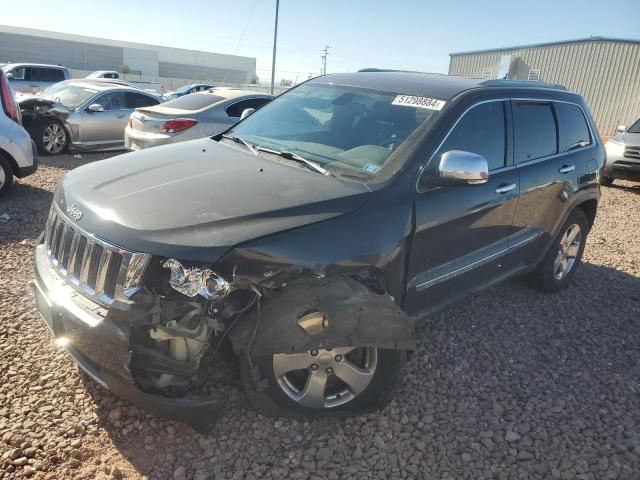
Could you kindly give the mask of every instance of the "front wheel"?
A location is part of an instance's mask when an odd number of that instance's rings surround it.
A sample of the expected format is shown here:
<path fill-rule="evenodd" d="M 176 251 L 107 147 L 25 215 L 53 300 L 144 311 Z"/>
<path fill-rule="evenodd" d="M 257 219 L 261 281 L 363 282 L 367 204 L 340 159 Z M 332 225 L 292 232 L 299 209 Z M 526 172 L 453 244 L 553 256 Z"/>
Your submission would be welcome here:
<path fill-rule="evenodd" d="M 13 180 L 13 171 L 10 164 L 4 157 L 0 156 L 0 197 L 4 196 L 11 187 Z"/>
<path fill-rule="evenodd" d="M 568 287 L 581 261 L 589 229 L 588 220 L 582 209 L 578 208 L 572 211 L 543 259 L 531 276 L 534 285 L 544 291 L 551 292 L 556 292 Z"/>
<path fill-rule="evenodd" d="M 30 132 L 39 153 L 43 155 L 54 155 L 62 153 L 66 150 L 68 143 L 68 137 L 67 132 L 61 123 L 54 119 L 45 118 L 47 119 L 38 120 L 32 123 L 30 127 Z"/>
<path fill-rule="evenodd" d="M 373 347 L 340 347 L 293 354 L 278 354 L 253 358 L 254 372 L 250 371 L 248 362 L 244 357 L 241 362 L 241 374 L 246 394 L 256 409 L 265 414 L 277 416 L 294 416 L 321 415 L 337 413 L 348 414 L 360 414 L 384 407 L 392 398 L 401 377 L 402 368 L 406 360 L 406 351 L 380 349 Z"/>
<path fill-rule="evenodd" d="M 610 176 L 604 175 L 601 179 L 601 185 L 606 186 L 608 186 L 607 187 L 612 185 L 614 181 L 614 178 Z"/>

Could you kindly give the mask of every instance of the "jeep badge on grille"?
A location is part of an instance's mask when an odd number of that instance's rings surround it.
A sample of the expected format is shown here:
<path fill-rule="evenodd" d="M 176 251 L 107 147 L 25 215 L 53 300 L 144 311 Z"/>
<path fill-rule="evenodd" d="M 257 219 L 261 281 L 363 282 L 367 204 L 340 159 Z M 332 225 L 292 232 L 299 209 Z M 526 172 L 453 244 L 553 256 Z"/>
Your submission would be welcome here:
<path fill-rule="evenodd" d="M 83 214 L 81 210 L 74 204 L 66 209 L 67 214 L 76 222 L 80 220 Z"/>

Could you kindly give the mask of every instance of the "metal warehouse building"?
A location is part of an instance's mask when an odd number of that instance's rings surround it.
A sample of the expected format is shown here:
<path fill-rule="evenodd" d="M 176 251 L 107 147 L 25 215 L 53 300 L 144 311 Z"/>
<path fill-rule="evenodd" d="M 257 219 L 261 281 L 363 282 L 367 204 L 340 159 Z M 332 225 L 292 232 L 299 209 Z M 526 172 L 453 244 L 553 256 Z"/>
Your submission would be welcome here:
<path fill-rule="evenodd" d="M 57 64 L 73 69 L 85 71 L 102 70 L 120 70 L 123 65 L 127 65 L 132 73 L 147 77 L 156 78 L 163 77 L 233 83 L 248 83 L 255 74 L 256 59 L 247 57 L 127 42 L 16 27 L 0 26 L 0 62 L 27 62 Z"/>
<path fill-rule="evenodd" d="M 628 125 L 640 116 L 640 40 L 629 40 L 599 37 L 495 49 L 454 53 L 450 54 L 449 74 L 469 77 L 488 78 L 502 78 L 537 81 L 560 84 L 583 95 L 590 108 L 601 135 L 611 135 L 619 124 Z"/>

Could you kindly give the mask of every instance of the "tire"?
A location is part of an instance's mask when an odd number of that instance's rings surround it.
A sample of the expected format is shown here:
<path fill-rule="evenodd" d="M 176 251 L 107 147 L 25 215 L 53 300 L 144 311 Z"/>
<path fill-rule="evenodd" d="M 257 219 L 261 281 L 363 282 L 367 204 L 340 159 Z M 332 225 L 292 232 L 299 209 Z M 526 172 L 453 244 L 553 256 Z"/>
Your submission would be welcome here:
<path fill-rule="evenodd" d="M 571 282 L 573 277 L 581 262 L 589 229 L 587 216 L 582 209 L 577 208 L 572 211 L 549 248 L 544 258 L 532 273 L 531 278 L 533 285 L 543 291 L 553 293 L 567 288 Z M 563 267 L 563 258 L 566 262 Z"/>
<path fill-rule="evenodd" d="M 246 395 L 254 407 L 261 413 L 272 416 L 305 416 L 356 415 L 380 409 L 387 405 L 393 397 L 401 378 L 401 374 L 406 360 L 406 352 L 399 350 L 385 350 L 371 347 L 353 350 L 347 353 L 347 348 L 335 348 L 330 350 L 321 350 L 316 353 L 317 363 L 310 363 L 319 367 L 314 372 L 310 368 L 287 373 L 286 380 L 276 375 L 276 365 L 280 365 L 280 358 L 295 356 L 293 355 L 273 355 L 253 358 L 254 372 L 250 371 L 248 360 L 243 355 L 240 361 L 241 378 Z M 363 358 L 370 362 L 375 356 L 375 367 L 365 388 L 355 396 L 352 390 L 334 399 L 326 398 L 327 406 L 313 406 L 302 404 L 310 400 L 296 400 L 290 395 L 292 391 L 304 389 L 304 377 L 327 376 L 326 394 L 344 391 L 343 384 L 336 373 L 326 375 L 326 369 L 333 365 L 337 369 L 359 364 L 357 360 Z M 336 362 L 336 358 L 342 354 L 342 365 Z M 329 355 L 333 355 L 333 364 L 326 361 Z M 314 352 L 299 355 L 311 356 Z"/>
<path fill-rule="evenodd" d="M 606 186 L 608 187 L 612 185 L 614 181 L 614 179 L 613 177 L 604 175 L 601 179 L 601 185 Z"/>
<path fill-rule="evenodd" d="M 4 157 L 0 156 L 0 198 L 4 196 L 9 190 L 13 182 L 13 171 L 11 166 L 7 160 Z"/>
<path fill-rule="evenodd" d="M 38 152 L 42 155 L 54 155 L 64 153 L 67 149 L 69 141 L 69 136 L 63 125 L 57 120 L 53 118 L 47 118 L 34 121 L 31 125 L 29 131 L 36 145 Z"/>

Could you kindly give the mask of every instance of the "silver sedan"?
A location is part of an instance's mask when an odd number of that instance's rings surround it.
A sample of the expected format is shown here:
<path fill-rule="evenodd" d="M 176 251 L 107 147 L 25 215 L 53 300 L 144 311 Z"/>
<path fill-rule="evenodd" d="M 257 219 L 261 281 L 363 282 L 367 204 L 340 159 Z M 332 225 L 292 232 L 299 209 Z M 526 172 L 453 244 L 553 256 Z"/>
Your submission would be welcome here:
<path fill-rule="evenodd" d="M 124 144 L 124 130 L 131 114 L 137 107 L 148 107 L 159 104 L 161 98 L 118 81 L 90 80 L 85 79 L 60 82 L 34 96 L 21 96 L 19 100 L 24 124 L 42 155 L 58 154 L 68 149 L 73 151 L 122 149 Z"/>
<path fill-rule="evenodd" d="M 258 109 L 273 98 L 269 95 L 234 89 L 215 89 L 209 92 L 193 93 L 156 106 L 137 109 L 131 116 L 125 131 L 125 149 L 138 150 L 155 146 L 215 135 L 227 129 L 239 120 L 244 112 L 245 116 L 254 109 Z"/>

